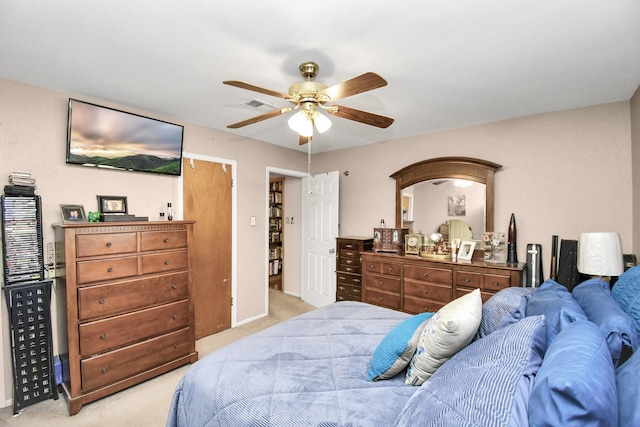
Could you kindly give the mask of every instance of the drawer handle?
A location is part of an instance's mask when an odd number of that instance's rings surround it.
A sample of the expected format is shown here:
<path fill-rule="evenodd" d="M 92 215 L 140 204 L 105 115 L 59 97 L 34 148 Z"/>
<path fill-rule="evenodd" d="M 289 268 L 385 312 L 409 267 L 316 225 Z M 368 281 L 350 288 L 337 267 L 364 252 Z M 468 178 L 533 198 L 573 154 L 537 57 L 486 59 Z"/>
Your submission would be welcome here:
<path fill-rule="evenodd" d="M 494 281 L 493 284 L 495 286 L 499 286 L 499 282 L 498 281 Z"/>
<path fill-rule="evenodd" d="M 104 299 L 102 298 L 99 299 L 99 304 L 104 304 Z"/>
<path fill-rule="evenodd" d="M 370 265 L 370 268 L 373 268 L 371 269 L 375 268 L 375 265 L 371 264 L 373 265 Z"/>
<path fill-rule="evenodd" d="M 424 272 L 423 277 L 428 277 L 429 273 L 425 273 Z"/>
<path fill-rule="evenodd" d="M 164 260 L 164 264 L 167 265 L 169 265 L 169 260 Z"/>
<path fill-rule="evenodd" d="M 345 247 L 350 248 L 354 248 L 355 246 L 351 244 L 346 244 Z"/>
<path fill-rule="evenodd" d="M 102 373 L 105 374 L 109 371 L 108 370 L 105 366 L 105 368 L 102 368 Z"/>
<path fill-rule="evenodd" d="M 342 286 L 338 286 L 338 290 L 343 291 L 346 289 Z"/>
<path fill-rule="evenodd" d="M 113 268 L 111 267 L 110 267 L 106 270 L 110 273 L 113 272 Z"/>
<path fill-rule="evenodd" d="M 112 245 L 112 243 L 111 242 L 107 242 L 106 245 L 107 247 L 111 247 Z"/>
<path fill-rule="evenodd" d="M 424 294 L 428 294 L 429 290 L 427 289 L 426 288 L 423 292 Z"/>
<path fill-rule="evenodd" d="M 356 289 L 353 289 L 353 292 L 358 294 L 362 291 L 358 288 L 354 288 Z"/>
<path fill-rule="evenodd" d="M 177 315 L 175 314 L 171 317 L 173 317 L 173 319 L 177 319 Z"/>
<path fill-rule="evenodd" d="M 379 287 L 380 285 L 381 287 L 384 285 L 384 281 L 380 281 L 379 283 Z"/>
<path fill-rule="evenodd" d="M 166 236 L 163 240 L 164 243 L 168 243 L 169 242 L 169 238 L 167 237 Z"/>
<path fill-rule="evenodd" d="M 173 344 L 174 349 L 177 349 L 178 348 L 178 344 L 176 343 L 177 344 Z"/>
<path fill-rule="evenodd" d="M 380 296 L 379 301 L 383 301 L 383 297 L 381 297 Z"/>
<path fill-rule="evenodd" d="M 172 287 L 172 289 L 177 289 L 177 285 L 175 284 L 173 284 Z"/>
<path fill-rule="evenodd" d="M 345 263 L 348 264 L 352 264 L 353 262 L 353 260 L 345 260 Z"/>
<path fill-rule="evenodd" d="M 361 281 L 360 279 L 355 278 L 354 277 L 353 282 L 358 283 L 362 282 Z"/>
<path fill-rule="evenodd" d="M 393 272 L 394 268 L 393 270 L 393 267 L 391 267 L 387 270 L 390 272 Z"/>
<path fill-rule="evenodd" d="M 470 278 L 466 278 L 465 281 L 465 282 L 469 283 L 470 282 Z"/>
<path fill-rule="evenodd" d="M 100 339 L 106 339 L 106 336 L 103 332 L 100 336 Z"/>

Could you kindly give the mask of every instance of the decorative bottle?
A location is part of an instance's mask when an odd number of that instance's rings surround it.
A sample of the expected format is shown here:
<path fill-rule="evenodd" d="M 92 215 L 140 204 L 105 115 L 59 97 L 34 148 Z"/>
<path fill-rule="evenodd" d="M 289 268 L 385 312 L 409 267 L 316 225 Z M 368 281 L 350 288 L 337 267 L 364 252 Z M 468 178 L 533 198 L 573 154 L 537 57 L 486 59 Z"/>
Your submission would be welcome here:
<path fill-rule="evenodd" d="M 168 203 L 167 206 L 167 218 L 170 222 L 171 221 L 173 220 L 172 207 L 172 203 Z"/>

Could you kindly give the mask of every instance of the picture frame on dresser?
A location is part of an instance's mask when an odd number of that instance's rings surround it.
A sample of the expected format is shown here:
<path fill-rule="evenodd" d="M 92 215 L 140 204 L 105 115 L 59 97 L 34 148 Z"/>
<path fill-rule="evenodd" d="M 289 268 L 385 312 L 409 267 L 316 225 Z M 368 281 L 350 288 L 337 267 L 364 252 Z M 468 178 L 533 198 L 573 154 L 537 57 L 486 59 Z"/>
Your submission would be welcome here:
<path fill-rule="evenodd" d="M 460 248 L 457 256 L 458 260 L 470 261 L 472 258 L 473 253 L 475 248 L 476 242 L 472 241 L 462 241 L 460 245 Z"/>
<path fill-rule="evenodd" d="M 104 214 L 119 214 L 128 215 L 127 197 L 123 196 L 111 196 L 97 195 L 98 203 L 98 207 L 100 212 Z"/>
<path fill-rule="evenodd" d="M 83 205 L 60 204 L 60 207 L 62 218 L 63 223 L 79 223 L 88 221 Z"/>

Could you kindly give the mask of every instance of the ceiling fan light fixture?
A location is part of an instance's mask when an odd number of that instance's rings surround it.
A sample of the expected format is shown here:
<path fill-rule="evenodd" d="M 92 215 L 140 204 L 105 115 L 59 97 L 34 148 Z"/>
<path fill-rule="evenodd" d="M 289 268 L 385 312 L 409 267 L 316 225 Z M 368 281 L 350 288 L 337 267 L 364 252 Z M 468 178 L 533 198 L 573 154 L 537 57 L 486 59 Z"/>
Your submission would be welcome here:
<path fill-rule="evenodd" d="M 313 120 L 317 129 L 319 133 L 323 133 L 325 132 L 331 127 L 332 123 L 327 117 L 320 112 L 316 110 L 313 116 Z"/>
<path fill-rule="evenodd" d="M 305 111 L 301 110 L 295 114 L 288 120 L 288 124 L 290 128 L 302 136 L 308 137 L 313 135 L 313 120 L 310 119 Z"/>

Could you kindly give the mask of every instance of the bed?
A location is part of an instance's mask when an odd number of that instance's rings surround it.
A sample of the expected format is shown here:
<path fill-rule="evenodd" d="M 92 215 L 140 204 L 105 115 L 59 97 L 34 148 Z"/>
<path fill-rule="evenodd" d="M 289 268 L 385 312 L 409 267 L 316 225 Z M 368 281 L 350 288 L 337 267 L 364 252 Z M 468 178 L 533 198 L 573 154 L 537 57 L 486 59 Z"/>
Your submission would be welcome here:
<path fill-rule="evenodd" d="M 167 427 L 332 426 L 356 427 L 381 426 L 530 426 L 559 425 L 613 427 L 640 426 L 640 408 L 636 400 L 640 390 L 640 358 L 638 333 L 640 329 L 640 267 L 635 267 L 619 278 L 612 293 L 608 284 L 598 278 L 585 282 L 570 291 L 550 279 L 537 288 L 509 288 L 501 291 L 482 305 L 479 289 L 454 300 L 435 314 L 412 315 L 359 302 L 339 302 L 304 314 L 242 339 L 208 355 L 191 366 L 176 388 L 167 421 Z M 474 335 L 451 352 L 420 385 L 410 379 L 422 372 L 421 359 L 437 356 L 433 349 L 442 349 L 444 341 L 437 342 L 438 326 L 457 324 L 456 336 L 470 324 L 470 316 L 475 316 L 469 302 L 479 305 L 479 323 L 470 328 Z M 383 374 L 372 380 L 372 368 L 377 364 L 379 352 L 399 330 L 403 331 L 399 356 Z M 398 370 L 398 363 L 408 352 L 412 355 Z M 404 326 L 410 324 L 416 330 L 407 335 Z M 452 323 L 444 320 L 448 317 L 458 320 Z"/>

